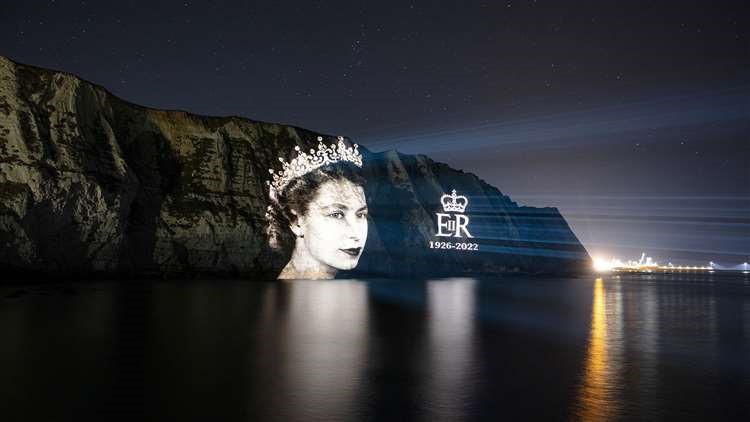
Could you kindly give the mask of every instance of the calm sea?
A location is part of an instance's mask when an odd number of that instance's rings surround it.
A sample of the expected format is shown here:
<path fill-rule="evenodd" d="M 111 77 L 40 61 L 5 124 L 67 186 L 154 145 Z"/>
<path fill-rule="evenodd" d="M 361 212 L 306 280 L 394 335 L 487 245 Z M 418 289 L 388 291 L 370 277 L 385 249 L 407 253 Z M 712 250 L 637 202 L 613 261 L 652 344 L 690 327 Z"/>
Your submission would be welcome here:
<path fill-rule="evenodd" d="M 747 276 L 703 275 L 621 277 L 406 280 L 350 280 L 253 283 L 245 281 L 113 282 L 0 287 L 0 420 L 165 420 L 188 421 L 243 420 L 328 420 L 441 421 L 484 420 L 750 420 L 750 285 Z"/>

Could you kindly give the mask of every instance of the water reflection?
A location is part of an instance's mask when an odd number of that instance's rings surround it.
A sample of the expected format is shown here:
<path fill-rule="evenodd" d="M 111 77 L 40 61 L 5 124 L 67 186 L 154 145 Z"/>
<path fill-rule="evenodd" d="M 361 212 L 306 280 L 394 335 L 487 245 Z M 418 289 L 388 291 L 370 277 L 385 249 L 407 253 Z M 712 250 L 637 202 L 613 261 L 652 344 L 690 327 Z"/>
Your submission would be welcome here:
<path fill-rule="evenodd" d="M 66 290 L 28 289 L 26 294 L 0 289 L 0 343 L 0 366 L 5 367 L 0 383 L 0 413 L 15 420 L 80 420 L 80 416 L 108 415 L 115 409 L 127 420 L 557 420 L 569 415 L 576 420 L 750 420 L 750 406 L 746 393 L 750 388 L 750 301 L 744 280 L 693 280 L 658 276 L 584 280 L 578 278 L 544 279 L 523 277 L 488 280 L 305 281 L 289 283 L 203 282 L 109 283 Z"/>
<path fill-rule="evenodd" d="M 273 334 L 283 339 L 283 347 L 278 348 L 279 376 L 283 381 L 280 391 L 273 391 L 274 395 L 281 394 L 290 419 L 337 419 L 354 417 L 357 411 L 355 407 L 362 382 L 367 349 L 368 315 L 367 285 L 356 281 L 306 281 L 284 283 L 279 287 L 287 300 L 286 307 L 280 308 L 276 303 L 264 304 L 264 308 L 283 312 L 276 316 L 279 332 Z M 268 299 L 274 301 L 273 294 Z"/>
<path fill-rule="evenodd" d="M 618 347 L 620 343 L 621 331 L 621 297 L 618 290 L 616 295 L 610 297 L 611 302 L 608 307 L 608 300 L 603 280 L 597 277 L 593 285 L 593 303 L 591 317 L 591 327 L 582 385 L 579 390 L 577 401 L 577 418 L 584 421 L 592 421 L 611 420 L 617 416 L 617 395 L 619 371 Z"/>
<path fill-rule="evenodd" d="M 476 281 L 472 279 L 452 279 L 450 280 L 430 281 L 427 285 L 429 324 L 429 382 L 427 388 L 428 401 L 425 406 L 430 413 L 430 420 L 460 420 L 465 418 L 470 398 L 474 392 L 470 381 L 476 377 L 472 370 L 473 366 L 475 287 Z"/>
<path fill-rule="evenodd" d="M 659 412 L 657 408 L 658 402 L 654 399 L 659 387 L 658 367 L 659 339 L 659 298 L 655 283 L 646 283 L 642 286 L 640 294 L 638 291 L 633 292 L 635 306 L 640 313 L 632 319 L 636 321 L 628 328 L 637 330 L 633 336 L 637 349 L 640 374 L 635 381 L 636 387 L 636 399 L 640 406 L 639 412 L 641 417 L 654 416 Z"/>
<path fill-rule="evenodd" d="M 699 396 L 707 384 L 716 389 L 722 381 L 722 365 L 727 364 L 718 360 L 718 345 L 731 345 L 731 341 L 720 341 L 717 332 L 717 298 L 726 301 L 725 309 L 740 301 L 711 293 L 712 284 L 668 283 L 660 278 L 644 277 L 639 279 L 598 279 L 594 282 L 590 332 L 582 378 L 577 397 L 576 414 L 582 420 L 596 420 L 618 418 L 658 419 L 663 417 L 662 402 L 667 401 L 680 401 L 683 395 Z M 684 415 L 710 414 L 713 403 L 699 400 L 687 403 L 691 410 Z M 742 327 L 734 321 L 725 321 L 723 327 Z M 670 389 L 665 386 L 679 384 L 680 389 Z M 737 362 L 737 358 L 730 356 L 725 362 Z M 739 335 L 730 335 L 735 340 Z M 697 384 L 692 379 L 701 379 Z"/>
<path fill-rule="evenodd" d="M 708 388 L 720 391 L 720 383 L 722 372 L 718 354 L 718 346 L 732 344 L 726 341 L 720 342 L 717 333 L 717 314 L 716 299 L 729 299 L 730 303 L 737 301 L 715 293 L 712 278 L 707 278 L 704 282 L 696 283 L 691 282 L 670 284 L 657 282 L 659 293 L 659 331 L 657 337 L 661 344 L 659 356 L 659 374 L 662 380 L 654 406 L 664 401 L 678 401 L 686 397 L 700 397 L 702 391 Z M 715 408 L 733 407 L 721 402 L 735 393 L 716 395 L 716 400 L 692 400 L 684 406 L 690 409 L 685 414 L 706 416 L 715 414 Z M 739 327 L 735 322 L 729 323 L 724 327 Z M 731 305 L 727 303 L 722 311 L 731 310 Z M 679 384 L 679 389 L 671 388 Z M 721 419 L 721 417 L 713 417 L 710 419 Z M 678 372 L 675 368 L 684 368 Z"/>
<path fill-rule="evenodd" d="M 25 418 L 17 420 L 61 420 L 58 409 L 67 407 L 79 409 L 78 416 L 89 415 L 106 408 L 109 397 L 106 391 L 111 388 L 112 372 L 107 363 L 113 352 L 113 337 L 111 328 L 115 318 L 114 290 L 106 287 L 98 291 L 88 288 L 48 286 L 43 285 L 24 290 L 28 294 L 16 300 L 3 300 L 4 295 L 0 294 L 0 366 L 2 370 L 0 377 L 0 415 L 3 420 L 16 420 L 9 410 L 15 408 L 24 409 Z M 71 380 L 76 384 L 76 388 L 70 388 Z"/>

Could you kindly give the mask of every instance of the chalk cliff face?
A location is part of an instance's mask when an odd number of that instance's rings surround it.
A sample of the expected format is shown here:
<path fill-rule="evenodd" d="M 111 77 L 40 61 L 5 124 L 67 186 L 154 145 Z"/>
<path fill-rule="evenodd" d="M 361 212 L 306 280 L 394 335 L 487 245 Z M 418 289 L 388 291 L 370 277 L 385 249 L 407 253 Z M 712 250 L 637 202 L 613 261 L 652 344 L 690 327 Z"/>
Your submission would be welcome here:
<path fill-rule="evenodd" d="M 307 149 L 317 146 L 316 133 L 300 128 L 233 117 L 205 117 L 184 112 L 155 110 L 128 103 L 98 87 L 71 75 L 18 64 L 0 56 L 0 271 L 15 278 L 38 273 L 67 276 L 179 277 L 200 276 L 226 276 L 258 279 L 273 278 L 281 268 L 267 248 L 264 217 L 268 199 L 268 168 L 278 167 L 278 157 L 292 158 L 295 144 Z M 583 269 L 589 257 L 556 209 L 521 207 L 472 174 L 459 171 L 420 155 L 405 155 L 392 151 L 375 154 L 362 147 L 371 220 L 367 246 L 356 270 L 344 276 L 446 276 L 463 274 L 538 273 L 574 272 Z M 441 195 L 454 189 L 471 199 L 466 211 L 479 251 L 438 250 L 429 248 L 429 241 L 446 240 L 435 237 Z M 322 134 L 331 144 L 333 137 Z"/>

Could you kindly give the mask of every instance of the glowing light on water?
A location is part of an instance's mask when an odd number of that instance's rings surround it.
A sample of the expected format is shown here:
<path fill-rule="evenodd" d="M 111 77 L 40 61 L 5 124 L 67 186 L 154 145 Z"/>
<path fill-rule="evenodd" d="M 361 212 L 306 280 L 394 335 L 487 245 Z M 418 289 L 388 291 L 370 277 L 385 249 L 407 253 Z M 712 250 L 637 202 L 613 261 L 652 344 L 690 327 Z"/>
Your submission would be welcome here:
<path fill-rule="evenodd" d="M 602 278 L 596 278 L 593 288 L 593 298 L 589 339 L 582 381 L 578 389 L 576 412 L 576 420 L 587 421 L 598 421 L 615 419 L 619 410 L 618 401 L 620 380 L 623 333 L 620 319 L 622 314 L 621 300 L 619 291 L 615 290 L 608 295 Z"/>

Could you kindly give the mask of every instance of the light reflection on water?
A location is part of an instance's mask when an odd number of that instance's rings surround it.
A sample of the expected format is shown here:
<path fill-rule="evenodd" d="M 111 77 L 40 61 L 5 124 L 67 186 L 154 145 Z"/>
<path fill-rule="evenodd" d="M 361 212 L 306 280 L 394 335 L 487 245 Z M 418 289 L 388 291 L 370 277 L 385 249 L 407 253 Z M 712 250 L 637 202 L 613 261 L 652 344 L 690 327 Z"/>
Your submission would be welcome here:
<path fill-rule="evenodd" d="M 285 346 L 278 351 L 277 358 L 281 366 L 279 375 L 283 380 L 284 389 L 273 394 L 283 394 L 292 419 L 297 420 L 305 418 L 322 419 L 330 418 L 337 419 L 356 414 L 357 397 L 360 393 L 365 369 L 368 323 L 367 285 L 363 283 L 351 281 L 328 282 L 324 281 L 307 281 L 303 282 L 290 282 L 285 285 L 288 304 L 279 317 L 277 325 L 279 329 L 278 335 L 285 340 Z"/>
<path fill-rule="evenodd" d="M 709 398 L 700 396 L 710 390 L 717 395 L 728 378 L 736 377 L 735 384 L 747 383 L 748 357 L 735 356 L 724 362 L 720 361 L 720 347 L 727 347 L 727 343 L 718 337 L 718 331 L 723 328 L 747 333 L 750 326 L 741 322 L 742 316 L 733 317 L 722 327 L 718 326 L 716 299 L 728 300 L 726 292 L 717 291 L 712 284 L 655 283 L 660 280 L 649 277 L 642 280 L 631 280 L 627 282 L 597 278 L 592 286 L 591 326 L 583 371 L 576 401 L 576 418 L 581 420 L 650 419 L 665 417 L 663 404 L 682 399 L 681 395 L 700 399 L 690 405 L 695 411 L 675 411 L 672 416 L 691 419 L 698 412 L 710 413 L 711 406 Z M 721 373 L 721 367 L 726 364 L 739 368 L 737 373 Z M 733 302 L 739 304 L 747 301 L 745 290 L 741 288 L 740 295 Z M 733 311 L 725 308 L 724 315 Z"/>
<path fill-rule="evenodd" d="M 607 303 L 607 296 L 602 278 L 597 278 L 594 283 L 593 302 L 591 317 L 590 338 L 586 355 L 586 361 L 583 378 L 583 384 L 578 395 L 578 405 L 580 409 L 577 416 L 584 421 L 591 421 L 612 420 L 616 415 L 617 411 L 616 390 L 620 384 L 618 380 L 620 372 L 618 352 L 621 332 L 619 323 L 620 297 L 613 295 L 609 298 L 610 304 L 608 308 Z"/>
<path fill-rule="evenodd" d="M 635 399 L 639 404 L 639 416 L 653 416 L 658 414 L 658 403 L 653 399 L 657 393 L 659 384 L 658 377 L 659 327 L 659 310 L 658 295 L 656 291 L 656 285 L 652 283 L 642 285 L 642 296 L 638 301 L 639 311 L 638 323 L 641 328 L 636 334 L 636 343 L 641 345 L 638 357 L 640 364 L 639 369 L 642 375 L 637 382 L 635 388 L 637 393 Z"/>
<path fill-rule="evenodd" d="M 445 280 L 427 282 L 428 305 L 427 310 L 429 317 L 429 352 L 426 357 L 429 362 L 427 392 L 424 408 L 429 420 L 460 420 L 466 417 L 472 393 L 472 380 L 476 378 L 474 371 L 473 339 L 474 331 L 475 279 L 449 279 Z"/>
<path fill-rule="evenodd" d="M 382 281 L 350 280 L 254 283 L 240 282 L 104 283 L 24 288 L 0 286 L 0 396 L 0 415 L 23 415 L 23 419 L 77 420 L 88 415 L 107 419 L 208 420 L 475 420 L 520 419 L 628 420 L 742 418 L 749 414 L 745 391 L 750 391 L 750 301 L 746 279 L 684 279 L 658 277 L 537 279 L 520 277 L 497 280 L 453 279 L 418 281 Z"/>

